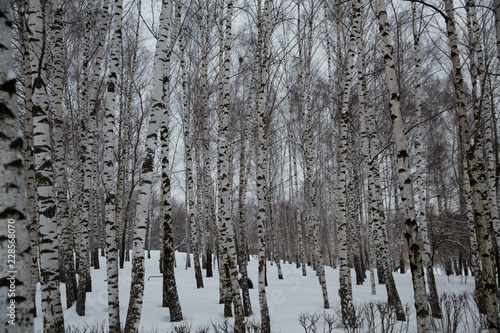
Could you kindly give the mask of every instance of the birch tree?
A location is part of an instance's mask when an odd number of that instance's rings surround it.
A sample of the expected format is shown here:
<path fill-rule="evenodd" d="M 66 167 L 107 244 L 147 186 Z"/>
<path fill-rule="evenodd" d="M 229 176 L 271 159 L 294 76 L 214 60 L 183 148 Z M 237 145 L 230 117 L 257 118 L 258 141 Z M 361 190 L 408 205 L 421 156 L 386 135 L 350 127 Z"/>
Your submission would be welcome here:
<path fill-rule="evenodd" d="M 65 156 L 63 135 L 64 133 L 63 108 L 63 53 L 64 49 L 63 44 L 63 7 L 57 0 L 53 0 L 51 5 L 54 12 L 54 19 L 51 31 L 51 40 L 53 47 L 54 79 L 54 88 L 53 93 L 55 113 L 54 125 L 55 139 L 55 159 L 57 183 L 57 216 L 62 229 L 61 246 L 62 248 L 64 273 L 63 280 L 66 285 L 66 307 L 70 308 L 76 299 L 76 277 L 74 269 L 73 255 L 73 251 L 70 244 L 71 238 L 71 228 L 69 218 L 69 211 L 67 189 Z"/>
<path fill-rule="evenodd" d="M 222 258 L 219 259 L 227 276 L 229 290 L 224 291 L 230 295 L 234 306 L 235 318 L 235 332 L 245 332 L 243 307 L 237 279 L 238 279 L 238 273 L 235 260 L 236 256 L 235 241 L 235 233 L 231 219 L 230 182 L 228 171 L 229 165 L 228 138 L 229 116 L 229 87 L 230 65 L 230 57 L 232 37 L 232 21 L 233 1 L 229 0 L 227 4 L 225 19 L 224 35 L 221 34 L 221 38 L 224 38 L 223 48 L 219 52 L 223 52 L 222 83 L 222 107 L 219 111 L 218 164 L 219 177 L 218 182 L 218 211 L 219 233 L 222 250 L 221 254 Z"/>
<path fill-rule="evenodd" d="M 348 323 L 354 310 L 350 275 L 350 266 L 348 262 L 348 236 L 347 231 L 348 227 L 347 180 L 348 131 L 349 129 L 349 107 L 351 88 L 353 83 L 354 71 L 354 62 L 356 46 L 356 33 L 359 29 L 361 22 L 361 0 L 352 1 L 353 14 L 352 15 L 352 30 L 350 34 L 346 62 L 344 84 L 342 92 L 340 113 L 339 118 L 339 157 L 338 196 L 337 203 L 339 210 L 338 215 L 339 219 L 338 224 L 339 251 L 338 255 L 339 265 L 339 294 L 341 302 L 342 316 L 342 321 Z"/>
<path fill-rule="evenodd" d="M 44 331 L 64 332 L 64 322 L 59 285 L 59 267 L 56 210 L 56 203 L 53 166 L 51 156 L 50 136 L 49 127 L 50 97 L 48 89 L 48 75 L 46 71 L 47 61 L 46 53 L 48 52 L 45 41 L 46 36 L 45 19 L 45 11 L 39 1 L 30 1 L 30 11 L 29 22 L 31 50 L 32 107 L 33 111 L 35 163 L 39 218 L 40 227 L 39 231 L 40 243 L 40 262 L 42 293 L 42 307 L 44 318 Z"/>
<path fill-rule="evenodd" d="M 167 85 L 170 75 L 170 56 L 176 40 L 175 34 L 171 34 L 173 5 L 171 1 L 165 0 L 162 3 L 158 38 L 155 51 L 153 75 L 153 105 L 151 111 L 144 158 L 141 169 L 142 182 L 139 188 L 139 196 L 137 205 L 138 213 L 136 224 L 134 230 L 134 245 L 132 267 L 131 293 L 124 332 L 137 332 L 141 314 L 144 291 L 144 248 L 146 225 L 153 178 L 153 164 L 160 126 L 168 126 L 168 113 L 164 114 L 169 108 L 165 101 L 168 94 Z M 171 275 L 164 276 L 164 298 L 169 290 L 165 290 L 165 283 Z M 173 253 L 168 253 L 169 257 L 168 265 L 173 265 L 172 258 Z M 175 21 L 177 25 L 181 13 L 177 10 L 178 17 Z M 162 129 L 162 133 L 168 134 L 168 130 Z M 164 148 L 161 150 L 168 153 L 168 149 Z M 168 171 L 163 169 L 162 175 Z M 167 42 L 171 33 L 170 43 Z M 169 183 L 164 185 L 169 189 Z M 170 212 L 166 209 L 165 214 Z M 168 145 L 168 142 L 161 142 Z M 176 317 L 171 316 L 171 320 Z"/>
<path fill-rule="evenodd" d="M 77 313 L 80 315 L 85 315 L 86 292 L 91 281 L 88 266 L 88 246 L 89 242 L 88 227 L 91 214 L 91 194 L 93 182 L 92 177 L 96 158 L 93 152 L 98 150 L 94 149 L 96 133 L 96 120 L 100 102 L 99 89 L 101 81 L 100 75 L 102 70 L 105 39 L 108 28 L 108 13 L 110 0 L 104 0 L 102 7 L 101 25 L 92 77 L 90 81 L 89 90 L 86 89 L 86 71 L 84 71 L 84 82 L 82 92 L 82 103 L 83 109 L 80 120 L 79 128 L 86 134 L 81 136 L 79 141 L 77 132 L 74 136 L 73 167 L 73 178 L 75 178 L 73 188 L 74 203 L 73 208 L 84 213 L 80 215 L 76 215 L 77 219 L 74 222 L 78 227 L 77 243 L 79 248 L 79 272 L 77 306 Z M 87 68 L 89 60 L 89 55 L 85 55 L 85 51 L 89 51 L 88 39 L 85 46 L 83 70 Z M 87 16 L 87 24 L 90 24 L 90 14 L 88 11 Z M 87 2 L 88 10 L 91 11 L 91 4 Z M 89 26 L 86 29 L 86 34 L 90 35 Z M 90 101 L 87 112 L 86 108 L 87 101 Z M 76 160 L 79 155 L 81 163 Z M 79 187 L 83 181 L 83 186 Z"/>
<path fill-rule="evenodd" d="M 498 332 L 499 328 L 496 293 L 496 285 L 493 272 L 493 266 L 491 260 L 491 243 L 489 234 L 485 220 L 485 212 L 481 198 L 484 197 L 484 185 L 479 180 L 478 170 L 476 156 L 471 140 L 467 115 L 463 76 L 461 70 L 461 63 L 456 30 L 453 4 L 453 0 L 445 0 L 445 7 L 446 15 L 442 14 L 446 22 L 448 39 L 453 69 L 453 82 L 455 91 L 456 103 L 456 110 L 457 114 L 461 148 L 464 155 L 464 163 L 469 181 L 466 186 L 470 185 L 475 228 L 477 238 L 484 284 L 485 305 L 487 314 L 488 328 L 490 332 Z"/>
<path fill-rule="evenodd" d="M 203 280 L 200 262 L 199 239 L 197 230 L 198 226 L 196 220 L 201 216 L 195 217 L 195 196 L 194 189 L 193 166 L 193 154 L 191 132 L 191 119 L 189 105 L 187 86 L 187 77 L 184 53 L 184 41 L 180 36 L 179 41 L 181 52 L 181 74 L 183 97 L 183 117 L 184 139 L 185 152 L 186 178 L 186 185 L 189 186 L 185 189 L 187 200 L 186 199 L 187 204 L 186 208 L 188 217 L 189 225 L 191 229 L 193 258 L 194 264 L 195 277 L 197 288 L 203 288 Z M 197 204 L 201 206 L 201 202 Z"/>
<path fill-rule="evenodd" d="M 209 131 L 210 123 L 210 110 L 208 106 L 209 98 L 208 75 L 208 55 L 209 35 L 204 27 L 200 18 L 199 23 L 201 46 L 201 55 L 202 67 L 201 71 L 202 89 L 202 97 L 203 137 L 203 155 L 204 159 L 203 170 L 203 175 L 204 187 L 203 191 L 205 216 L 204 220 L 205 236 L 207 238 L 205 251 L 206 263 L 206 277 L 213 277 L 212 260 L 212 242 L 213 226 L 215 223 L 215 214 L 214 187 L 211 173 L 210 152 L 210 135 Z M 199 2 L 201 6 L 202 1 Z"/>
<path fill-rule="evenodd" d="M 478 116 L 476 120 L 477 124 L 480 124 L 484 131 L 482 142 L 484 149 L 483 159 L 485 164 L 482 174 L 482 178 L 486 178 L 483 182 L 486 187 L 484 200 L 484 206 L 488 211 L 489 219 L 493 232 L 492 236 L 495 240 L 497 245 L 495 258 L 498 260 L 500 252 L 499 246 L 500 242 L 500 222 L 498 208 L 498 202 L 496 185 L 496 167 L 494 142 L 495 138 L 493 127 L 493 122 L 494 113 L 489 91 L 487 87 L 487 75 L 489 70 L 486 65 L 485 54 L 483 47 L 479 41 L 481 40 L 481 30 L 477 18 L 475 4 L 474 0 L 470 0 L 467 4 L 467 10 L 470 17 L 471 41 L 472 39 L 471 51 L 477 59 L 477 63 L 470 64 L 477 70 L 479 87 L 479 96 L 472 96 L 477 100 L 478 108 Z M 476 151 L 480 152 L 479 143 Z"/>
<path fill-rule="evenodd" d="M 2 155 L 0 166 L 0 216 L 3 236 L 0 242 L 0 250 L 6 254 L 0 264 L 0 280 L 5 281 L 0 288 L 1 295 L 0 302 L 0 313 L 4 325 L 3 332 L 33 332 L 34 304 L 31 300 L 33 285 L 31 281 L 30 266 L 30 245 L 29 218 L 24 175 L 23 142 L 16 102 L 16 81 L 12 63 L 11 41 L 12 23 L 10 8 L 10 2 L 2 0 L 0 4 L 0 25 L 2 32 L 0 39 L 0 116 L 2 120 L 0 124 L 0 148 Z"/>
<path fill-rule="evenodd" d="M 500 64 L 500 0 L 493 0 L 493 7 L 495 19 L 496 42 L 497 50 L 497 56 Z"/>
<path fill-rule="evenodd" d="M 314 252 L 317 264 L 318 275 L 323 297 L 323 305 L 325 309 L 330 308 L 329 304 L 323 260 L 321 250 L 319 228 L 319 223 L 317 215 L 317 205 L 314 193 L 314 186 L 312 176 L 312 166 L 313 160 L 311 148 L 312 134 L 312 118 L 310 106 L 310 72 L 312 52 L 312 17 L 314 10 L 314 4 L 311 4 L 311 15 L 308 24 L 310 30 L 308 33 L 306 55 L 306 63 L 304 69 L 302 55 L 302 46 L 300 33 L 300 9 L 301 5 L 299 1 L 298 6 L 298 27 L 299 65 L 300 69 L 299 77 L 299 81 L 301 93 L 301 107 L 303 124 L 305 147 L 304 151 L 305 157 L 305 183 L 307 187 L 306 191 L 308 199 L 308 215 L 310 219 L 311 217 L 314 236 Z"/>
<path fill-rule="evenodd" d="M 181 2 L 178 0 L 173 3 L 176 5 L 175 18 L 172 26 L 168 8 L 165 18 L 166 29 L 162 38 L 165 38 L 170 32 L 170 42 L 167 50 L 164 50 L 165 58 L 159 58 L 160 65 L 162 61 L 164 66 L 162 77 L 163 87 L 159 86 L 157 88 L 162 88 L 163 93 L 160 104 L 158 108 L 162 113 L 160 134 L 161 132 L 162 158 L 162 173 L 163 203 L 161 213 L 163 220 L 162 226 L 163 234 L 163 240 L 162 244 L 163 254 L 163 306 L 169 306 L 170 322 L 177 322 L 183 319 L 182 311 L 177 291 L 174 269 L 175 263 L 175 255 L 172 218 L 172 208 L 170 189 L 171 191 L 169 151 L 170 153 L 170 133 L 169 129 L 170 117 L 170 55 L 180 33 Z"/>
<path fill-rule="evenodd" d="M 418 198 L 419 208 L 417 216 L 417 222 L 420 227 L 420 234 L 422 239 L 423 247 L 424 262 L 426 269 L 427 284 L 429 289 L 429 302 L 431 309 L 432 316 L 435 318 L 442 318 L 442 313 L 439 302 L 439 298 L 436 285 L 431 254 L 431 247 L 427 224 L 427 197 L 425 188 L 424 169 L 421 146 L 424 133 L 424 128 L 422 124 L 417 130 L 416 136 L 414 140 L 415 153 L 416 157 L 416 178 L 415 180 L 418 192 Z M 417 19 L 417 10 L 416 3 L 412 1 L 412 25 L 415 68 L 415 112 L 417 120 L 422 118 L 422 94 L 421 71 L 420 31 L 418 25 L 422 19 Z"/>
<path fill-rule="evenodd" d="M 115 0 L 113 18 L 113 33 L 111 43 L 110 67 L 107 84 L 106 97 L 105 129 L 105 142 L 104 175 L 106 222 L 106 244 L 107 254 L 106 258 L 107 264 L 108 296 L 108 314 L 109 328 L 110 332 L 121 332 L 120 315 L 118 269 L 118 252 L 116 210 L 116 192 L 117 190 L 115 181 L 116 167 L 116 163 L 114 153 L 114 139 L 116 96 L 118 85 L 117 81 L 120 63 L 120 52 L 122 41 L 122 18 L 123 2 L 120 0 Z"/>
<path fill-rule="evenodd" d="M 422 258 L 417 221 L 416 218 L 411 185 L 409 162 L 409 156 L 406 138 L 403 129 L 403 123 L 401 117 L 397 79 L 393 57 L 393 51 L 390 33 L 390 28 L 386 8 L 385 0 L 376 0 L 377 13 L 381 38 L 388 92 L 389 96 L 389 109 L 391 114 L 392 128 L 397 153 L 399 186 L 405 221 L 405 230 L 404 235 L 407 241 L 408 245 L 412 277 L 417 318 L 417 332 L 428 332 L 430 329 L 430 324 L 429 307 L 427 301 Z"/>
<path fill-rule="evenodd" d="M 33 137 L 33 123 L 32 100 L 30 51 L 28 19 L 29 1 L 23 0 L 20 5 L 19 10 L 19 16 L 21 17 L 20 26 L 22 33 L 23 67 L 24 80 L 25 102 L 24 137 L 24 175 L 27 197 L 27 211 L 29 215 L 30 222 L 30 233 L 31 263 L 30 267 L 31 279 L 31 296 L 33 303 L 34 316 L 37 316 L 36 305 L 36 284 L 39 280 L 38 259 L 38 238 L 39 222 L 38 211 L 36 207 L 37 203 L 34 156 Z M 7 33 L 5 37 L 10 37 Z"/>
<path fill-rule="evenodd" d="M 268 192 L 266 176 L 268 174 L 267 170 L 267 156 L 266 135 L 267 119 L 265 107 L 265 90 L 268 73 L 268 46 L 269 40 L 271 19 L 272 1 L 266 0 L 262 12 L 260 1 L 258 3 L 258 15 L 257 26 L 258 36 L 256 56 L 257 72 L 256 98 L 257 130 L 256 161 L 257 201 L 258 208 L 257 219 L 258 249 L 258 286 L 260 310 L 261 322 L 261 329 L 263 333 L 270 333 L 271 329 L 271 325 L 265 287 L 265 276 L 266 260 L 265 256 L 266 234 L 266 225 L 269 212 L 266 212 L 265 206 L 267 193 Z"/>

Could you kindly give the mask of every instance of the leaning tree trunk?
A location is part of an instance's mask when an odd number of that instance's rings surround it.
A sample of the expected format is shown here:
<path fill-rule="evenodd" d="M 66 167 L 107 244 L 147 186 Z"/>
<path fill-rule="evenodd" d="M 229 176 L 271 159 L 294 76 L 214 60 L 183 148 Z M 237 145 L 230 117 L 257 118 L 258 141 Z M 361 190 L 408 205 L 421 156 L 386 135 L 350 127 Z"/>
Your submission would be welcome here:
<path fill-rule="evenodd" d="M 453 80 L 457 105 L 457 112 L 461 143 L 466 161 L 466 168 L 469 179 L 469 185 L 471 186 L 472 202 L 474 214 L 474 220 L 480 255 L 484 287 L 485 305 L 487 314 L 488 328 L 490 332 L 498 332 L 499 326 L 496 291 L 497 291 L 491 258 L 491 240 L 485 220 L 485 212 L 481 198 L 486 196 L 484 185 L 479 181 L 479 177 L 476 157 L 474 147 L 471 143 L 465 100 L 464 83 L 461 71 L 461 64 L 454 17 L 454 10 L 452 0 L 445 0 L 446 18 L 447 31 L 453 68 Z"/>
<path fill-rule="evenodd" d="M 412 275 L 417 321 L 417 329 L 418 333 L 430 331 L 430 324 L 429 307 L 427 299 L 424 276 L 421 248 L 419 240 L 419 231 L 416 218 L 415 213 L 411 183 L 409 161 L 409 156 L 405 134 L 404 133 L 399 104 L 399 94 L 397 84 L 397 79 L 393 57 L 393 50 L 390 38 L 390 29 L 386 9 L 385 0 L 376 0 L 377 12 L 382 43 L 382 50 L 384 57 L 385 70 L 387 78 L 388 91 L 390 99 L 389 102 L 392 124 L 392 128 L 395 140 L 397 153 L 399 186 L 405 221 L 405 230 L 404 235 L 408 244 L 411 271 Z"/>
<path fill-rule="evenodd" d="M 30 272 L 30 243 L 29 218 L 24 175 L 23 148 L 23 142 L 16 102 L 16 79 L 13 71 L 11 45 L 11 34 L 12 22 L 8 0 L 0 0 L 0 25 L 2 29 L 0 36 L 0 96 L 0 134 L 0 150 L 2 154 L 2 160 L 0 166 L 0 213 L 3 236 L 0 241 L 1 252 L 6 254 L 0 264 L 0 280 L 5 281 L 0 288 L 0 314 L 4 325 L 2 331 L 16 333 L 33 332 L 34 304 L 32 300 L 32 276 Z M 14 284 L 15 294 L 10 290 Z"/>
<path fill-rule="evenodd" d="M 35 163 L 39 218 L 40 228 L 39 232 L 40 242 L 40 263 L 42 298 L 42 307 L 44 318 L 44 332 L 64 332 L 64 322 L 59 285 L 59 268 L 56 209 L 56 202 L 53 166 L 51 156 L 49 121 L 50 106 L 48 85 L 47 60 L 46 54 L 48 50 L 45 43 L 46 33 L 44 22 L 46 18 L 45 13 L 39 1 L 30 1 L 30 13 L 29 20 L 31 51 L 32 105 L 33 112 Z"/>
<path fill-rule="evenodd" d="M 422 156 L 422 151 L 421 142 L 425 131 L 422 123 L 417 130 L 416 136 L 414 140 L 415 153 L 416 157 L 416 182 L 418 193 L 419 210 L 417 217 L 417 222 L 421 230 L 421 236 L 423 247 L 424 262 L 426 267 L 426 274 L 429 291 L 429 302 L 432 316 L 439 319 L 442 318 L 442 313 L 434 275 L 430 240 L 427 225 L 427 219 L 426 212 L 427 206 L 424 173 L 424 162 Z M 416 119 L 421 119 L 422 99 L 421 69 L 420 34 L 417 26 L 416 7 L 416 3 L 412 1 L 412 23 L 414 43 L 415 78 L 416 82 L 415 91 L 415 109 Z"/>

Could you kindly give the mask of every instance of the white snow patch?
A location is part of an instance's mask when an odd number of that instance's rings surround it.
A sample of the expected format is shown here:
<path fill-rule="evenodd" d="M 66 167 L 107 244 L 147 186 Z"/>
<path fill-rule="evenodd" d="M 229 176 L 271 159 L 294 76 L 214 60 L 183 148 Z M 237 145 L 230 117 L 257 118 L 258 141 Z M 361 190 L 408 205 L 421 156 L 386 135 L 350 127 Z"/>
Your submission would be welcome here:
<path fill-rule="evenodd" d="M 307 312 L 312 313 L 316 311 L 334 314 L 334 308 L 339 306 L 338 284 L 338 269 L 325 267 L 329 298 L 331 309 L 324 310 L 321 289 L 314 271 L 307 266 L 307 276 L 303 278 L 301 269 L 296 269 L 294 264 L 282 264 L 284 279 L 279 281 L 276 266 L 268 264 L 268 285 L 266 289 L 272 328 L 272 332 L 292 333 L 304 332 L 298 320 L 300 314 Z M 203 270 L 204 289 L 197 289 L 194 274 L 194 268 L 184 269 L 186 253 L 176 253 L 177 266 L 175 272 L 179 297 L 185 322 L 191 324 L 193 333 L 198 326 L 222 320 L 224 307 L 218 303 L 219 297 L 218 270 L 214 266 L 214 277 L 206 278 Z M 151 259 L 146 259 L 145 292 L 140 326 L 144 328 L 145 332 L 156 328 L 158 332 L 168 332 L 177 324 L 170 323 L 168 308 L 162 308 L 162 278 L 147 277 L 161 275 L 158 267 L 159 251 L 151 251 Z M 106 265 L 104 257 L 99 257 L 101 266 L 99 270 L 91 269 L 93 291 L 87 294 L 86 308 L 87 314 L 83 317 L 76 315 L 75 306 L 64 310 L 65 322 L 71 325 L 83 326 L 99 322 L 107 321 L 107 298 Z M 474 277 L 447 276 L 442 274 L 436 274 L 438 292 L 457 293 L 474 289 Z M 411 274 L 393 273 L 398 290 L 403 304 L 410 303 L 412 312 L 409 332 L 416 331 L 415 311 L 413 305 L 413 291 Z M 355 304 L 386 299 L 385 285 L 376 284 L 377 295 L 372 295 L 368 271 L 368 276 L 363 286 L 353 285 L 353 298 Z M 122 323 L 126 320 L 130 289 L 130 279 L 131 263 L 127 261 L 119 273 L 120 301 L 121 308 L 120 312 Z M 255 285 L 250 291 L 253 312 L 252 321 L 260 321 L 257 284 L 258 278 L 257 261 L 253 256 L 248 267 L 249 276 Z M 35 320 L 35 333 L 43 327 L 43 318 L 39 315 Z M 37 311 L 41 315 L 40 288 L 38 284 L 37 289 Z M 61 284 L 62 304 L 65 309 L 65 285 Z M 355 272 L 351 271 L 353 279 L 355 282 Z"/>

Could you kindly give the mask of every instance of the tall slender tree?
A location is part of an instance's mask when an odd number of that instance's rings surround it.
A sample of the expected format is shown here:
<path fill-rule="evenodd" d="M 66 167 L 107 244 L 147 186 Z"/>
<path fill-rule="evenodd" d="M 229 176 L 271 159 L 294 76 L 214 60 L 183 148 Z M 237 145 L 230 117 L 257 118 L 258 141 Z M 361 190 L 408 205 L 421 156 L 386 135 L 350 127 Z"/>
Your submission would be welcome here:
<path fill-rule="evenodd" d="M 299 81 L 301 93 L 301 106 L 304 134 L 305 174 L 305 180 L 307 197 L 308 217 L 311 219 L 314 237 L 314 252 L 319 280 L 322 291 L 323 299 L 323 305 L 325 309 L 330 308 L 329 304 L 327 288 L 324 268 L 323 257 L 321 251 L 321 241 L 319 231 L 319 225 L 317 209 L 317 205 L 314 188 L 314 182 L 312 178 L 313 168 L 312 170 L 313 159 L 311 146 L 313 136 L 312 121 L 310 81 L 312 50 L 312 33 L 314 6 L 311 6 L 311 15 L 306 23 L 309 28 L 307 32 L 307 48 L 305 51 L 305 66 L 303 65 L 304 61 L 302 58 L 302 48 L 300 22 L 300 9 L 301 5 L 299 1 L 298 6 L 298 30 L 299 60 L 300 66 Z"/>
<path fill-rule="evenodd" d="M 409 161 L 409 154 L 401 116 L 398 86 L 396 73 L 393 56 L 393 49 L 391 40 L 390 29 L 386 7 L 385 0 L 377 0 L 376 4 L 380 35 L 381 35 L 382 46 L 389 98 L 389 109 L 391 114 L 392 128 L 397 153 L 399 189 L 402 202 L 405 221 L 405 228 L 404 235 L 408 244 L 416 311 L 417 315 L 417 332 L 426 332 L 430 331 L 430 317 L 425 285 L 421 247 L 419 240 L 419 230 L 416 218 L 411 183 Z"/>
<path fill-rule="evenodd" d="M 429 302 L 431 309 L 431 313 L 433 317 L 438 319 L 442 317 L 442 313 L 439 302 L 439 298 L 436 285 L 431 254 L 431 246 L 429 236 L 426 209 L 427 211 L 427 205 L 424 174 L 424 168 L 422 154 L 422 142 L 424 134 L 424 127 L 422 124 L 417 130 L 416 136 L 414 140 L 415 153 L 416 157 L 416 178 L 415 180 L 418 191 L 418 198 L 419 208 L 417 216 L 417 222 L 420 227 L 420 234 L 422 239 L 424 260 L 426 271 L 427 283 L 429 290 Z M 414 50 L 415 72 L 415 112 L 417 120 L 422 118 L 422 104 L 421 61 L 420 38 L 419 24 L 421 25 L 421 18 L 417 18 L 417 3 L 411 2 L 412 12 L 412 26 Z"/>
<path fill-rule="evenodd" d="M 484 185 L 479 180 L 479 171 L 478 169 L 475 148 L 471 143 L 471 138 L 467 116 L 463 74 L 461 71 L 461 64 L 454 12 L 453 0 L 445 0 L 445 11 L 446 15 L 443 14 L 446 23 L 448 39 L 453 69 L 453 81 L 455 92 L 456 102 L 456 106 L 460 136 L 460 142 L 464 157 L 464 163 L 469 181 L 466 187 L 470 186 L 475 228 L 481 262 L 482 275 L 484 284 L 485 307 L 487 314 L 488 328 L 490 332 L 498 332 L 499 326 L 499 321 L 497 308 L 496 287 L 491 259 L 491 243 L 490 234 L 487 230 L 487 226 L 485 222 L 485 212 L 482 199 L 484 196 Z"/>
<path fill-rule="evenodd" d="M 354 306 L 352 302 L 352 293 L 348 252 L 348 208 L 347 195 L 348 189 L 347 168 L 349 117 L 349 107 L 351 88 L 353 83 L 354 73 L 354 62 L 356 47 L 356 34 L 361 23 L 361 1 L 357 0 L 352 2 L 353 11 L 352 18 L 352 29 L 349 40 L 346 60 L 346 64 L 344 84 L 342 92 L 341 105 L 339 117 L 339 164 L 338 187 L 338 195 L 339 219 L 338 226 L 339 248 L 339 293 L 341 301 L 342 315 L 342 320 L 348 323 L 354 310 Z"/>
<path fill-rule="evenodd" d="M 109 330 L 111 332 L 121 332 L 120 314 L 119 287 L 118 252 L 118 246 L 116 212 L 116 191 L 117 189 L 115 179 L 116 170 L 115 149 L 115 136 L 114 132 L 115 124 L 115 118 L 116 98 L 118 87 L 118 77 L 120 62 L 120 53 L 122 41 L 122 18 L 123 4 L 122 0 L 115 0 L 113 16 L 113 32 L 111 42 L 110 67 L 107 84 L 105 105 L 106 109 L 105 118 L 105 137 L 104 172 L 105 201 L 106 219 L 106 259 L 107 263 Z"/>
<path fill-rule="evenodd" d="M 228 135 L 230 104 L 229 95 L 230 61 L 230 57 L 232 38 L 232 25 L 233 1 L 229 0 L 227 6 L 225 17 L 225 26 L 221 38 L 224 38 L 223 48 L 219 52 L 223 52 L 222 85 L 222 101 L 221 106 L 223 107 L 219 110 L 218 149 L 218 168 L 219 174 L 218 185 L 218 220 L 220 224 L 219 231 L 221 246 L 220 260 L 228 282 L 226 293 L 230 296 L 234 306 L 235 318 L 235 332 L 245 332 L 243 307 L 237 279 L 238 275 L 236 264 L 235 233 L 232 221 L 230 191 L 229 166 Z"/>
<path fill-rule="evenodd" d="M 257 25 L 258 37 L 256 55 L 257 72 L 256 97 L 257 130 L 256 161 L 257 203 L 258 207 L 257 220 L 258 246 L 258 286 L 261 321 L 261 328 L 263 333 L 270 333 L 271 329 L 271 325 L 265 287 L 266 251 L 266 226 L 269 212 L 265 210 L 266 197 L 268 191 L 266 177 L 267 173 L 267 160 L 266 131 L 268 119 L 265 107 L 265 90 L 268 77 L 268 68 L 269 64 L 268 51 L 270 35 L 272 31 L 270 30 L 271 21 L 272 1 L 266 0 L 262 11 L 260 1 L 258 3 L 258 16 Z"/>
<path fill-rule="evenodd" d="M 50 94 L 48 89 L 49 79 L 47 71 L 47 54 L 50 50 L 46 47 L 47 37 L 45 21 L 46 17 L 47 4 L 42 4 L 38 1 L 30 1 L 30 13 L 29 20 L 31 56 L 32 104 L 34 131 L 33 136 L 34 140 L 36 181 L 36 186 L 38 198 L 40 250 L 40 266 L 42 287 L 42 307 L 44 318 L 44 331 L 64 332 L 64 322 L 59 285 L 59 268 L 56 209 L 53 165 L 51 157 L 50 132 L 49 128 L 50 100 Z"/>
<path fill-rule="evenodd" d="M 62 248 L 61 252 L 64 270 L 64 275 L 61 279 L 65 282 L 66 288 L 66 307 L 68 308 L 72 306 L 76 299 L 76 277 L 74 268 L 73 251 L 71 247 L 71 227 L 69 217 L 69 212 L 66 173 L 66 169 L 64 143 L 63 96 L 64 92 L 63 81 L 64 72 L 63 55 L 64 48 L 63 33 L 64 26 L 63 21 L 63 6 L 56 0 L 52 0 L 52 9 L 54 13 L 54 18 L 51 31 L 51 40 L 53 47 L 54 79 L 54 85 L 53 94 L 55 113 L 54 121 L 55 143 L 55 160 L 57 183 L 57 215 L 61 228 L 62 235 L 60 244 Z"/>
<path fill-rule="evenodd" d="M 2 120 L 0 124 L 0 147 L 2 155 L 0 166 L 0 215 L 3 236 L 0 241 L 0 248 L 2 252 L 7 254 L 0 264 L 0 279 L 5 282 L 1 284 L 0 313 L 4 325 L 1 330 L 5 332 L 33 332 L 34 304 L 31 300 L 33 285 L 31 281 L 30 266 L 30 247 L 29 216 L 27 208 L 27 200 L 24 175 L 24 168 L 22 156 L 23 144 L 16 102 L 16 80 L 13 69 L 11 48 L 12 24 L 9 1 L 1 0 L 0 5 L 0 26 L 3 32 L 0 36 L 0 116 Z M 15 285 L 15 295 L 11 294 L 12 285 Z"/>
<path fill-rule="evenodd" d="M 164 71 L 161 75 L 161 82 L 164 82 L 163 86 L 158 86 L 157 89 L 163 88 L 160 103 L 157 107 L 159 111 L 162 111 L 161 125 L 162 171 L 162 197 L 163 203 L 161 213 L 163 219 L 162 223 L 163 239 L 162 245 L 163 253 L 162 263 L 163 271 L 163 306 L 169 306 L 170 322 L 177 322 L 183 320 L 182 310 L 178 296 L 174 270 L 175 263 L 174 232 L 172 218 L 171 190 L 170 171 L 170 132 L 169 128 L 170 120 L 170 57 L 180 32 L 181 2 L 177 0 L 173 3 L 176 5 L 175 17 L 172 26 L 171 17 L 167 11 L 164 18 L 165 19 L 163 29 L 167 29 L 162 31 L 164 40 L 170 32 L 170 42 L 167 49 L 163 51 L 164 58 L 159 58 L 160 66 L 164 66 Z"/>

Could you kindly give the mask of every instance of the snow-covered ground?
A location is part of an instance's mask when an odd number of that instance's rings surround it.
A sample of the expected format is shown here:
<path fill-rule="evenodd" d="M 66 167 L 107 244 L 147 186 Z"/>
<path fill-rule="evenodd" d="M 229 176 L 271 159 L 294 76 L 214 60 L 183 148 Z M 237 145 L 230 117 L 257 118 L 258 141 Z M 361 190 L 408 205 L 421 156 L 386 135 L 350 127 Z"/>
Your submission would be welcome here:
<path fill-rule="evenodd" d="M 326 266 L 326 275 L 330 305 L 332 309 L 324 310 L 321 289 L 314 271 L 308 267 L 306 277 L 302 276 L 301 270 L 290 264 L 282 264 L 283 280 L 278 279 L 276 264 L 272 266 L 268 263 L 268 286 L 266 290 L 273 332 L 292 333 L 304 332 L 298 320 L 301 313 L 325 312 L 335 314 L 334 308 L 339 306 L 338 287 L 338 270 Z M 214 278 L 204 278 L 204 289 L 196 289 L 193 267 L 185 270 L 186 253 L 177 253 L 176 281 L 184 319 L 195 328 L 200 325 L 223 320 L 223 306 L 218 303 L 218 294 L 219 290 L 217 270 L 214 268 Z M 174 324 L 170 323 L 168 308 L 161 307 L 162 285 L 162 278 L 153 276 L 160 276 L 158 265 L 159 251 L 152 251 L 150 259 L 146 259 L 146 281 L 144 301 L 140 326 L 146 331 L 157 328 L 157 332 L 169 332 Z M 87 294 L 86 309 L 86 317 L 77 316 L 74 306 L 64 311 L 65 323 L 72 325 L 84 326 L 107 320 L 107 293 L 105 260 L 101 257 L 101 270 L 91 270 L 93 291 Z M 469 276 L 467 280 L 463 277 L 436 274 L 436 279 L 439 293 L 460 293 L 474 288 L 474 279 Z M 377 294 L 371 295 L 369 275 L 363 286 L 353 285 L 353 297 L 356 304 L 372 301 L 386 300 L 385 286 L 376 284 Z M 131 263 L 126 261 L 124 270 L 120 270 L 120 293 L 121 321 L 125 321 L 129 300 Z M 394 273 L 396 284 L 403 304 L 413 303 L 411 274 Z M 259 321 L 259 309 L 257 285 L 257 260 L 253 257 L 248 266 L 249 275 L 255 286 L 250 292 L 255 321 Z M 416 325 L 413 305 L 409 332 L 416 331 Z M 42 329 L 42 316 L 35 318 L 35 332 Z M 41 315 L 40 288 L 38 284 L 37 296 L 38 312 Z M 65 306 L 65 287 L 63 283 L 61 287 L 63 308 Z M 352 271 L 353 281 L 355 281 L 354 271 Z"/>

